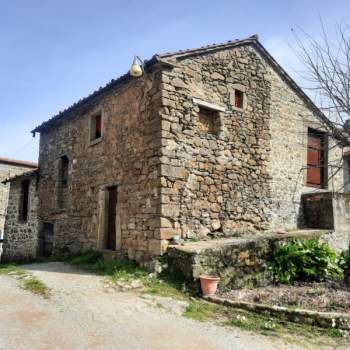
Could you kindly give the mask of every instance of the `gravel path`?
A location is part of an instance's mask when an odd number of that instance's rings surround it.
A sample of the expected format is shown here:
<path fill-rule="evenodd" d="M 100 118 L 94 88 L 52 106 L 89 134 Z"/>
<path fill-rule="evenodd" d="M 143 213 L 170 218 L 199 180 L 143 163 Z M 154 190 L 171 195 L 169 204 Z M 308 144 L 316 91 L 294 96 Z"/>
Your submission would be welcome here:
<path fill-rule="evenodd" d="M 111 291 L 104 287 L 103 278 L 73 269 L 67 265 L 55 262 L 51 263 L 27 265 L 24 267 L 41 280 L 52 290 L 52 295 L 48 300 L 32 294 L 19 288 L 15 278 L 8 276 L 0 276 L 0 350 L 29 350 L 56 349 L 73 350 L 77 349 L 160 350 L 224 350 L 305 349 L 305 347 L 294 344 L 289 344 L 279 338 L 272 338 L 245 331 L 238 328 L 223 328 L 210 323 L 202 323 L 185 318 L 161 308 L 151 307 L 147 299 L 143 299 L 133 293 Z"/>

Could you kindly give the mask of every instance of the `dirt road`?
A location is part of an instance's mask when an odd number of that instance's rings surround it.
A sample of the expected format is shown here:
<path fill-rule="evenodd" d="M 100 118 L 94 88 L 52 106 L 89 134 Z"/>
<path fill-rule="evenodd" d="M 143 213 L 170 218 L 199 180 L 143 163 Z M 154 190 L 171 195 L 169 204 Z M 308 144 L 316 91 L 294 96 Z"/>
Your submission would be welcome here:
<path fill-rule="evenodd" d="M 0 276 L 0 350 L 26 350 L 63 349 L 67 350 L 84 349 L 153 350 L 226 350 L 305 349 L 301 346 L 288 343 L 281 339 L 268 337 L 244 331 L 238 328 L 225 328 L 209 323 L 190 320 L 168 310 L 150 305 L 149 301 L 133 293 L 111 291 L 105 288 L 101 277 L 82 272 L 61 263 L 30 264 L 24 267 L 45 283 L 52 291 L 52 295 L 48 300 L 19 288 L 15 278 L 8 276 Z"/>

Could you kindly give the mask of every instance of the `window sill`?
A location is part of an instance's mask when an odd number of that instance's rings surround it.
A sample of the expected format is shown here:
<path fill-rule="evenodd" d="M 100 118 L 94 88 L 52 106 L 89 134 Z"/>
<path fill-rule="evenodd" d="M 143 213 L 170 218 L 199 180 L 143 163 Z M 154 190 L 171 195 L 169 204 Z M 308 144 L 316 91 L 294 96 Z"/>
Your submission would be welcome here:
<path fill-rule="evenodd" d="M 89 146 L 93 146 L 100 143 L 101 141 L 102 143 L 103 137 L 100 137 L 100 138 L 90 141 L 90 142 Z"/>
<path fill-rule="evenodd" d="M 235 106 L 231 106 L 231 109 L 234 111 L 240 112 L 244 112 L 244 108 L 240 108 Z"/>
<path fill-rule="evenodd" d="M 325 192 L 329 191 L 327 187 L 320 187 L 315 185 L 309 184 L 306 183 L 305 186 L 311 189 L 316 190 L 321 192 Z"/>

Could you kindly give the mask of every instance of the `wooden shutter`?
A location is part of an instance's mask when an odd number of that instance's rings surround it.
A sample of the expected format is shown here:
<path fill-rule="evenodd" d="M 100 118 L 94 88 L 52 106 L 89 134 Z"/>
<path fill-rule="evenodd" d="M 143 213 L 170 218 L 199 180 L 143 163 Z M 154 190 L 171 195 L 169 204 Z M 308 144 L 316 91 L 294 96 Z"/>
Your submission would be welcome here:
<path fill-rule="evenodd" d="M 307 163 L 307 184 L 316 187 L 322 187 L 324 174 L 324 168 L 323 159 L 324 161 L 323 149 L 322 136 L 315 135 L 313 134 L 309 134 L 308 137 Z"/>

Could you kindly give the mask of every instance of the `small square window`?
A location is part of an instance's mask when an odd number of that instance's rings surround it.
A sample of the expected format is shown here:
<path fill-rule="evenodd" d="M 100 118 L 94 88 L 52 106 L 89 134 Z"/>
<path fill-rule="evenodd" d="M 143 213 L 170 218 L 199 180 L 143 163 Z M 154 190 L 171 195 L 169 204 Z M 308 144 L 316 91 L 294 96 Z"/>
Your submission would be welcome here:
<path fill-rule="evenodd" d="M 200 132 L 211 134 L 217 134 L 219 129 L 219 113 L 216 111 L 203 108 L 200 108 L 198 116 L 199 116 L 198 124 L 198 128 Z"/>
<path fill-rule="evenodd" d="M 93 141 L 100 139 L 102 136 L 102 118 L 101 114 L 98 114 L 91 117 L 91 135 L 90 140 Z"/>
<path fill-rule="evenodd" d="M 234 102 L 235 107 L 240 108 L 242 109 L 243 107 L 243 102 L 244 94 L 243 92 L 236 89 L 234 93 Z"/>

